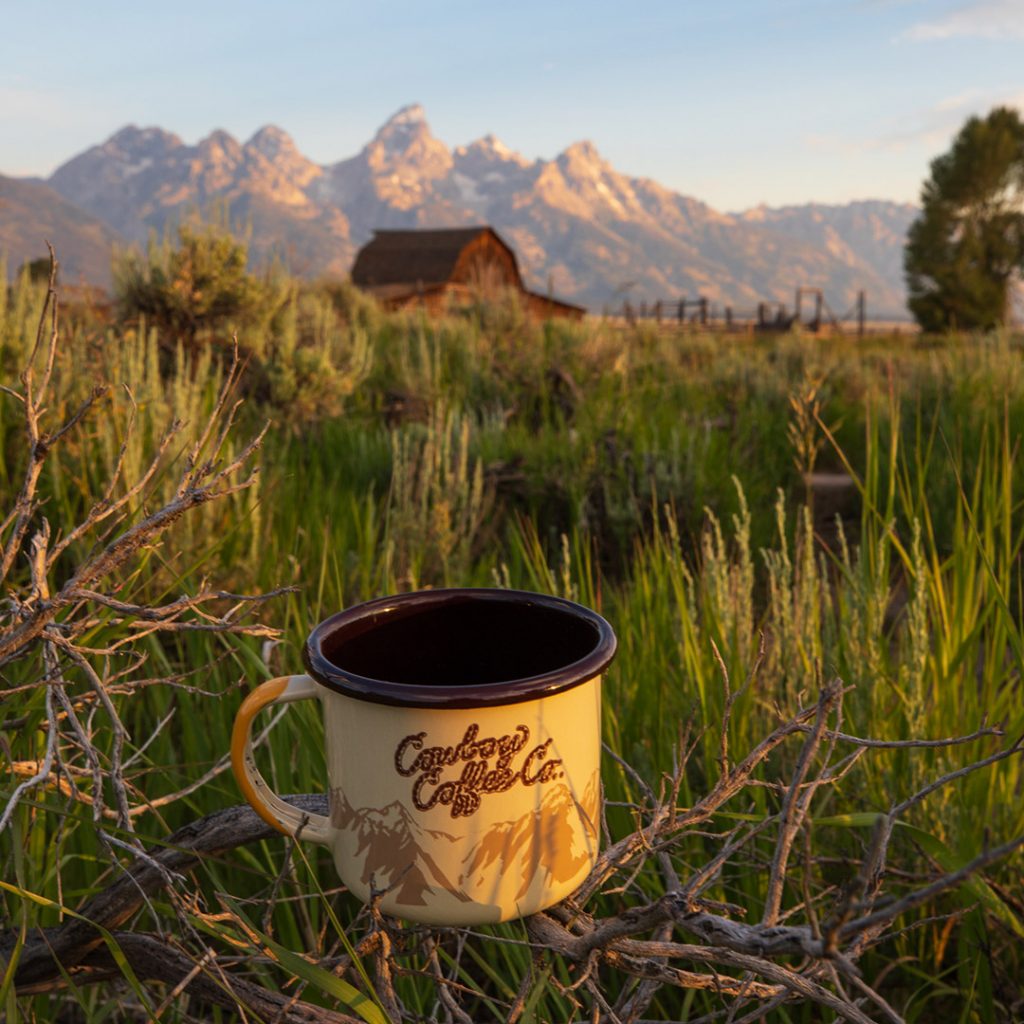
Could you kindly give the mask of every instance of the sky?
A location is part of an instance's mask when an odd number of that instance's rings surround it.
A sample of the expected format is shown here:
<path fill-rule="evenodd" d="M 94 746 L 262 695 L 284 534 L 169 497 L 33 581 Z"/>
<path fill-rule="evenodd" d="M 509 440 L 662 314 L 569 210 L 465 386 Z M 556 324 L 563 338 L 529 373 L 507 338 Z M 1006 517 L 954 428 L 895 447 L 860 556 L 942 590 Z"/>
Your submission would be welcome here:
<path fill-rule="evenodd" d="M 653 180 L 723 211 L 809 202 L 836 203 L 869 198 L 916 202 L 931 160 L 946 150 L 966 118 L 1005 103 L 1024 110 L 1024 0 L 635 0 L 631 3 L 579 0 L 291 0 L 178 0 L 174 3 L 52 0 L 44 4 L 0 0 L 0 175 L 45 177 L 66 160 L 130 124 L 161 127 L 192 143 L 220 127 L 243 141 L 268 122 L 290 133 L 303 154 L 323 164 L 354 156 L 388 117 L 405 104 L 422 103 L 432 132 L 451 147 L 491 134 L 528 158 L 550 159 L 577 140 L 589 139 L 617 171 Z"/>

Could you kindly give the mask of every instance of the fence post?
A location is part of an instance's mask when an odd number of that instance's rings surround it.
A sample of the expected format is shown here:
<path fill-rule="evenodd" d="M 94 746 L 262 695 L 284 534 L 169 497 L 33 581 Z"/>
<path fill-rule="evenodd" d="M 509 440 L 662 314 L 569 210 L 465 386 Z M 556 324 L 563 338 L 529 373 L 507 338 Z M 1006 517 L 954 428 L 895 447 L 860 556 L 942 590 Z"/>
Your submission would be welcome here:
<path fill-rule="evenodd" d="M 865 334 L 866 320 L 866 294 L 864 290 L 858 291 L 857 306 L 858 330 L 858 338 L 862 340 Z"/>
<path fill-rule="evenodd" d="M 705 297 L 701 297 L 700 302 L 700 324 L 703 326 L 707 326 L 708 318 L 708 299 Z"/>

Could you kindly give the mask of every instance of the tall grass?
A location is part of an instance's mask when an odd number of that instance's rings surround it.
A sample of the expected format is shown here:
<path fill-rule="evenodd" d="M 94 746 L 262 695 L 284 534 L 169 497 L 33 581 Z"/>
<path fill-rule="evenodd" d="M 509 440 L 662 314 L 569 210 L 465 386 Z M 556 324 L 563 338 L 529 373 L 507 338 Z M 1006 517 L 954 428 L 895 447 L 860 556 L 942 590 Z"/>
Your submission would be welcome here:
<path fill-rule="evenodd" d="M 653 781 L 670 768 L 680 729 L 688 721 L 704 731 L 679 799 L 693 803 L 714 776 L 725 699 L 723 665 L 734 690 L 729 745 L 743 751 L 835 675 L 849 685 L 847 731 L 887 739 L 960 735 L 987 721 L 1014 735 L 1024 732 L 1020 459 L 1024 382 L 1016 341 L 956 337 L 933 343 L 740 339 L 614 331 L 604 326 L 527 325 L 501 309 L 439 322 L 382 314 L 323 295 L 298 295 L 251 354 L 250 401 L 238 440 L 266 415 L 275 423 L 263 452 L 260 490 L 209 508 L 179 527 L 124 586 L 141 597 L 195 586 L 203 575 L 239 592 L 293 583 L 301 587 L 263 611 L 287 636 L 272 652 L 244 640 L 192 635 L 149 645 L 147 675 L 189 672 L 187 688 L 152 685 L 116 700 L 132 738 L 130 783 L 150 801 L 176 791 L 221 762 L 242 690 L 264 677 L 300 669 L 299 648 L 310 627 L 332 611 L 382 593 L 434 585 L 504 585 L 562 593 L 601 609 L 619 635 L 620 652 L 608 675 L 604 730 L 610 747 Z M 165 347 L 143 326 L 130 330 L 81 328 L 64 340 L 55 400 L 70 410 L 99 378 L 120 386 L 99 416 L 60 451 L 45 485 L 53 525 L 71 524 L 123 460 L 130 480 L 172 417 L 200 424 L 216 394 L 220 370 L 211 349 L 196 355 Z M 912 1020 L 952 1007 L 964 1020 L 1001 1021 L 1019 992 L 1017 949 L 1006 938 L 1020 912 L 1021 868 L 1013 861 L 993 873 L 1000 913 L 974 912 L 952 935 L 925 920 L 872 954 L 889 999 Z M 281 875 L 281 844 L 274 841 L 205 864 L 196 881 L 208 909 L 229 892 L 255 921 L 269 892 L 286 897 L 260 927 L 289 948 L 327 957 L 339 944 L 332 915 L 346 925 L 355 913 L 319 850 L 305 849 Z M 0 845 L 0 872 L 24 890 L 70 908 L 103 881 L 103 859 L 86 806 L 42 788 Z M 987 845 L 1024 831 L 1020 767 L 1010 760 L 959 781 L 916 806 L 909 822 L 927 839 L 903 844 L 901 870 L 964 863 Z M 963 750 L 890 750 L 829 798 L 829 819 L 888 808 L 894 800 L 963 762 Z M 299 706 L 284 714 L 258 754 L 269 781 L 283 792 L 322 790 L 324 768 L 314 710 Z M 495 943 L 467 950 L 459 964 L 466 984 L 479 991 L 479 1020 L 495 1016 L 531 966 L 521 948 Z M 31 347 L 41 294 L 25 279 L 0 300 L 0 365 L 9 383 Z M 854 476 L 858 510 L 835 530 L 823 531 L 803 484 L 808 462 Z M 137 821 L 153 842 L 181 823 L 240 799 L 228 773 Z M 6 762 L 35 757 L 42 739 L 43 703 L 38 696 L 0 701 L 0 719 L 28 721 L 6 736 Z M 63 1000 L 98 1020 L 115 1011 L 117 994 L 86 988 L 25 1000 L 19 1013 L 46 1021 Z M 0 493 L 9 504 L 24 455 L 18 407 L 2 401 Z M 860 857 L 867 834 L 851 825 L 820 824 L 812 832 L 822 867 Z M 764 873 L 753 869 L 721 879 L 721 898 L 755 909 L 763 895 Z M 535 1020 L 563 1019 L 569 1004 L 540 972 L 529 1003 Z M 4 893 L 4 916 L 27 927 L 55 922 L 59 911 Z M 425 1017 L 436 1011 L 431 984 L 413 973 L 400 981 L 402 996 Z M 609 761 L 604 781 L 613 802 L 636 797 L 631 779 Z M 710 996 L 677 997 L 658 1004 L 665 1014 L 715 1005 Z M 777 797 L 766 787 L 741 812 L 769 811 Z M 708 852 L 696 838 L 682 855 L 696 862 Z M 274 967 L 257 957 L 252 968 L 274 981 Z M 970 748 L 978 758 L 993 748 L 991 738 Z M 168 907 L 148 911 L 173 929 Z M 810 1019 L 790 1009 L 777 1020 Z M 163 1019 L 187 1019 L 182 1006 Z"/>

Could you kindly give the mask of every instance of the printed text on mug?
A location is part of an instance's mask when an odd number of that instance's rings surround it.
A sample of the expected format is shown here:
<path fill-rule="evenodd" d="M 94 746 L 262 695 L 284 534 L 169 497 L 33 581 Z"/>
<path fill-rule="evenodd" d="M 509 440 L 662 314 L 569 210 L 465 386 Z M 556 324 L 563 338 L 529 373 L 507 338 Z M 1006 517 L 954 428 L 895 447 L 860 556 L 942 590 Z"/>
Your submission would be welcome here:
<path fill-rule="evenodd" d="M 412 792 L 413 804 L 423 812 L 437 806 L 449 806 L 452 818 L 470 816 L 479 808 L 482 794 L 505 792 L 517 784 L 531 786 L 562 777 L 561 760 L 546 758 L 551 742 L 550 738 L 526 752 L 519 767 L 512 767 L 517 755 L 526 748 L 531 732 L 526 725 L 518 725 L 513 733 L 501 736 L 478 738 L 479 726 L 475 723 L 468 726 L 462 740 L 454 746 L 427 746 L 425 731 L 410 735 L 401 740 L 395 751 L 394 763 L 399 775 L 416 778 Z M 460 777 L 442 780 L 443 769 L 462 764 Z"/>

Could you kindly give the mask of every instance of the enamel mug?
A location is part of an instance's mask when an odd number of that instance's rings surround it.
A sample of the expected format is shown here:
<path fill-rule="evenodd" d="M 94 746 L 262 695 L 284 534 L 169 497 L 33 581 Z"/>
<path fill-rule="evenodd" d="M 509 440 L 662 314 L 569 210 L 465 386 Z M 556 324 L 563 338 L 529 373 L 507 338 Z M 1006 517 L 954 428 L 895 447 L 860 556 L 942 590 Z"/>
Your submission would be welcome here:
<path fill-rule="evenodd" d="M 439 925 L 470 925 L 508 920 L 540 911 L 572 893 L 591 872 L 599 847 L 601 674 L 614 656 L 617 641 L 609 624 L 597 613 L 565 599 L 505 589 L 440 589 L 382 598 L 337 613 L 314 628 L 303 650 L 308 673 L 266 681 L 247 697 L 237 714 L 232 737 L 232 762 L 241 789 L 259 815 L 277 830 L 330 847 L 341 881 L 364 902 L 379 897 L 382 911 L 410 920 Z M 330 815 L 305 815 L 272 792 L 255 765 L 251 747 L 251 724 L 261 708 L 304 699 L 319 699 L 323 713 Z"/>

